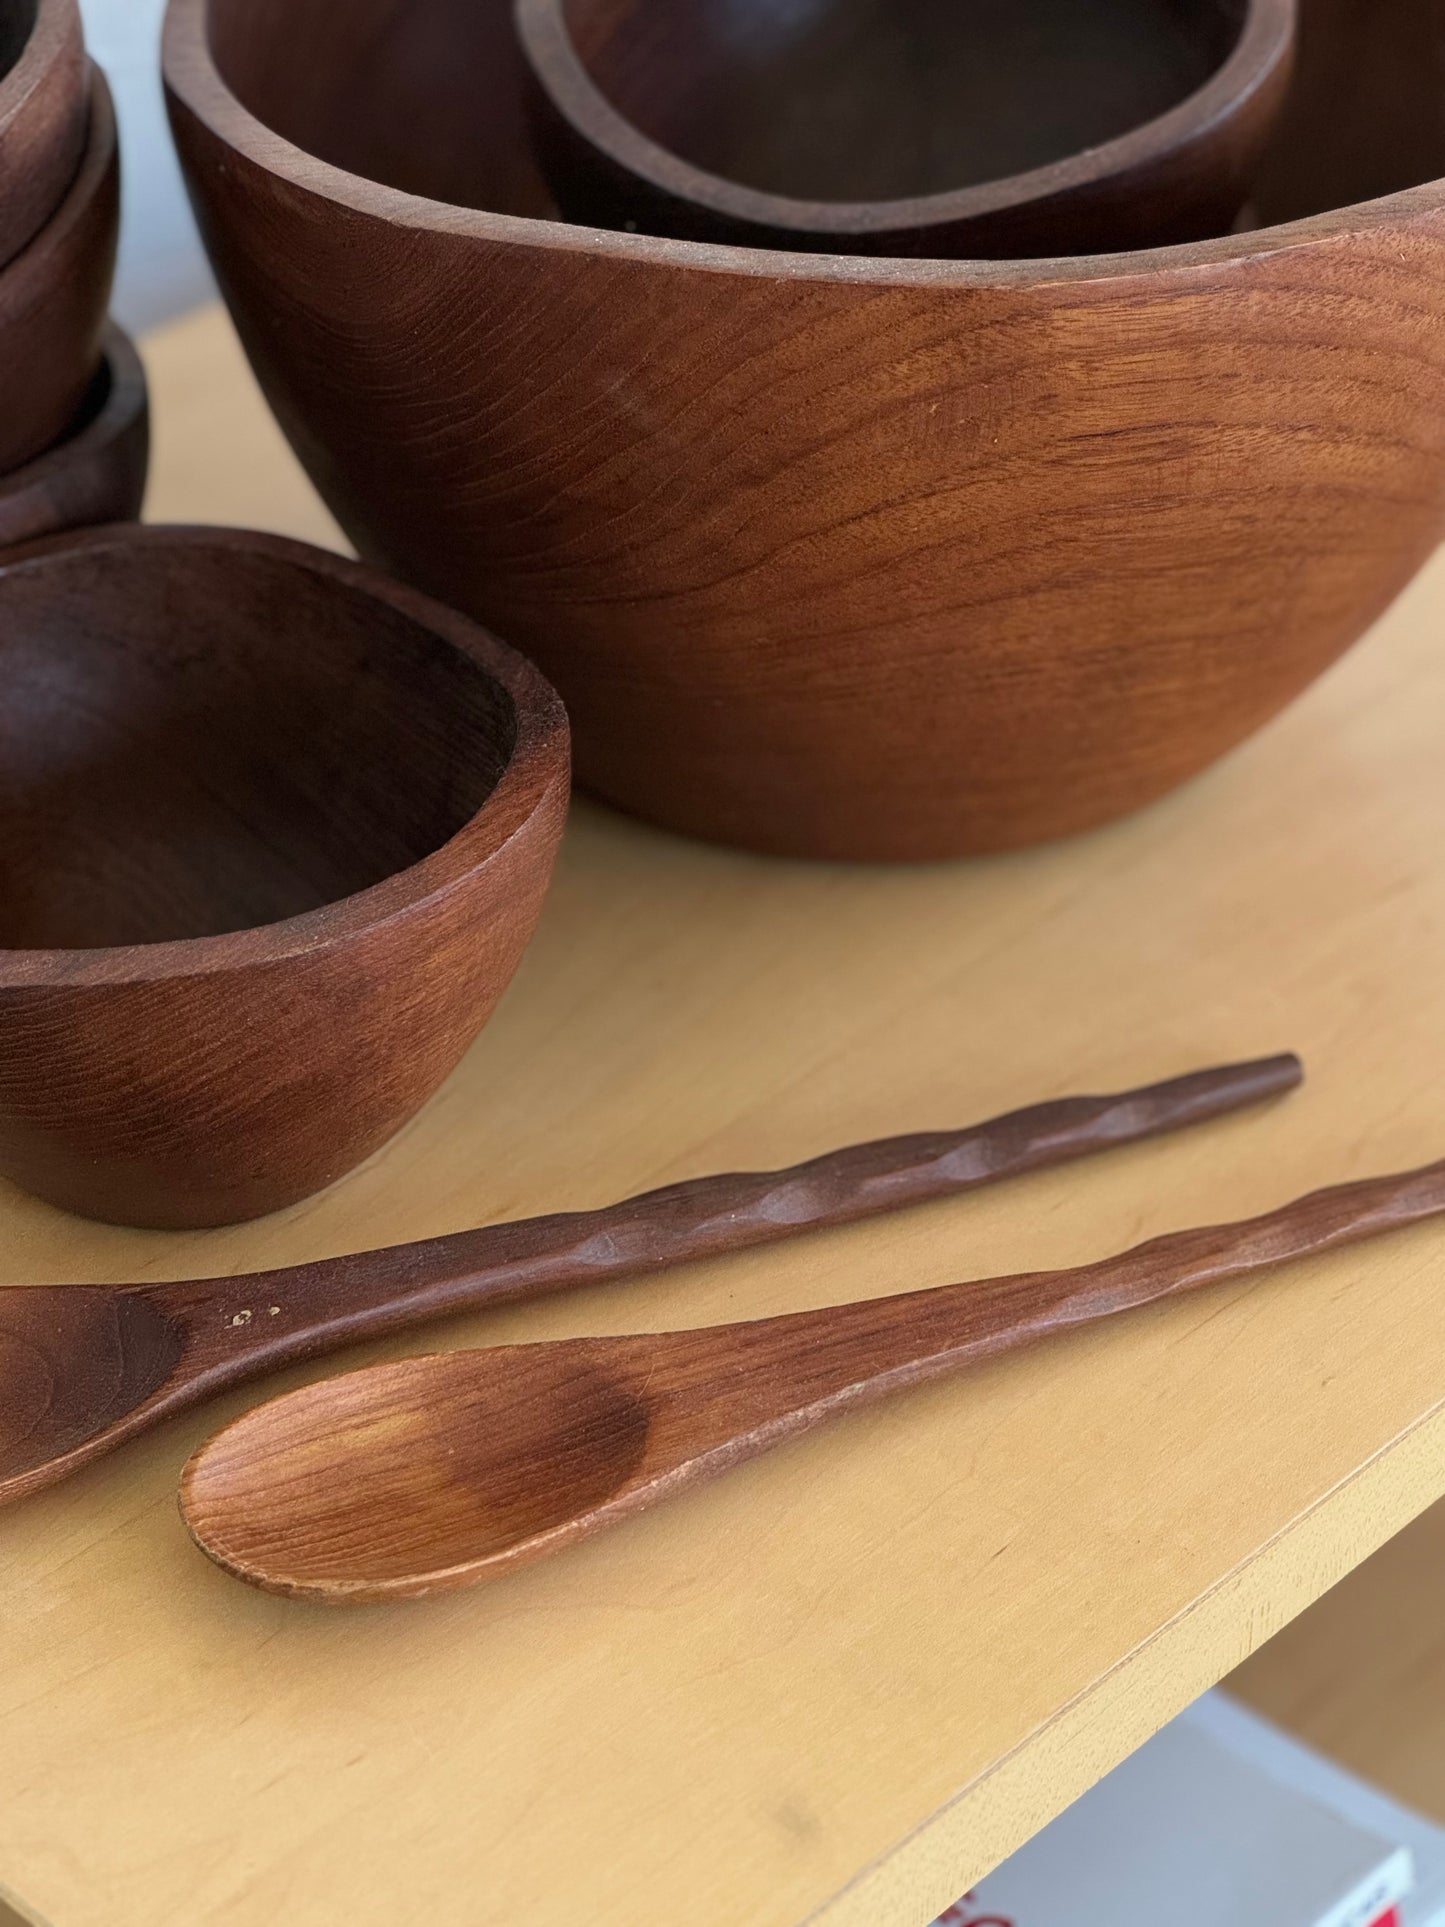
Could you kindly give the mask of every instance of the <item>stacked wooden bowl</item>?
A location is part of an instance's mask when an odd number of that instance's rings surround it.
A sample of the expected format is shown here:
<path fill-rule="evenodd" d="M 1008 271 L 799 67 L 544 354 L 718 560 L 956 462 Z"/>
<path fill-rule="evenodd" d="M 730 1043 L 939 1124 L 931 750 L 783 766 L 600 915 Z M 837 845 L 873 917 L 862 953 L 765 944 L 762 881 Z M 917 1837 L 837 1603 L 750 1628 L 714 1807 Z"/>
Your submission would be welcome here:
<path fill-rule="evenodd" d="M 1297 0 L 976 0 L 964 8 L 927 0 L 836 0 L 800 11 L 769 0 L 515 0 L 515 21 L 527 61 L 538 156 L 564 216 L 594 225 L 752 246 L 897 256 L 1010 257 L 1098 251 L 1202 238 L 1228 229 L 1238 213 L 1282 103 L 1292 67 Z"/>
<path fill-rule="evenodd" d="M 77 0 L 0 0 L 0 545 L 85 521 L 135 515 L 144 478 L 146 434 L 144 384 L 132 349 L 117 333 L 106 334 L 118 230 L 120 164 L 114 111 L 104 76 L 86 57 Z"/>
<path fill-rule="evenodd" d="M 285 430 L 360 551 L 482 620 L 537 658 L 570 705 L 580 781 L 611 802 L 673 828 L 779 853 L 897 860 L 1003 849 L 1101 824 L 1173 790 L 1257 730 L 1353 643 L 1417 569 L 1445 523 L 1445 141 L 1433 0 L 1303 0 L 1297 79 L 1272 144 L 1198 148 L 1253 204 L 1233 233 L 1221 202 L 1180 241 L 1166 223 L 1104 254 L 1092 227 L 1038 259 L 997 231 L 964 256 L 717 243 L 653 231 L 645 208 L 602 227 L 557 218 L 569 181 L 538 139 L 537 95 L 505 0 L 171 0 L 165 60 L 175 134 L 215 266 L 256 369 Z M 644 100 L 647 58 L 705 6 L 618 3 L 603 23 L 649 18 L 640 65 L 592 75 L 653 147 L 697 139 L 682 161 L 696 173 L 749 168 L 744 187 L 807 201 L 801 182 L 716 144 L 719 126 L 769 131 L 760 112 L 731 122 L 696 85 L 671 120 Z M 1076 22 L 1101 10 L 1025 0 L 976 9 L 823 1 L 810 8 L 712 8 L 713 18 L 860 21 L 1005 13 Z M 1133 0 L 1116 14 L 1182 16 L 1176 0 Z"/>

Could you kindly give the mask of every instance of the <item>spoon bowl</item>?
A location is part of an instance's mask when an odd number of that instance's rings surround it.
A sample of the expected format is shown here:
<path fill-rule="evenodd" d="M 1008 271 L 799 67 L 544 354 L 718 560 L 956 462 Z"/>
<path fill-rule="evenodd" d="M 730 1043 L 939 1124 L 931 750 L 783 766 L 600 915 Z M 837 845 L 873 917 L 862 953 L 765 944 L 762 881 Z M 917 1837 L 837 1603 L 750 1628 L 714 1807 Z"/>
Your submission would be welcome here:
<path fill-rule="evenodd" d="M 186 1505 L 195 1516 L 206 1516 L 216 1500 L 240 1523 L 224 1540 L 225 1562 L 238 1570 L 271 1569 L 299 1536 L 315 1551 L 307 1582 L 366 1599 L 397 1590 L 442 1590 L 577 1536 L 579 1519 L 601 1517 L 622 1504 L 647 1455 L 654 1414 L 644 1375 L 630 1374 L 617 1347 L 599 1347 L 595 1365 L 586 1346 L 539 1345 L 410 1359 L 330 1381 L 324 1406 L 276 1400 L 218 1436 L 214 1450 L 193 1467 Z M 357 1486 L 397 1527 L 383 1535 L 357 1530 Z M 479 1409 L 489 1414 L 485 1428 L 469 1422 Z"/>
<path fill-rule="evenodd" d="M 175 1323 L 143 1294 L 98 1287 L 61 1287 L 30 1289 L 4 1295 L 19 1302 L 0 1305 L 0 1486 L 21 1481 L 57 1457 L 66 1458 L 150 1399 L 169 1378 L 184 1353 L 183 1335 Z M 69 1369 L 56 1373 L 56 1358 L 65 1358 Z"/>
<path fill-rule="evenodd" d="M 799 10 L 760 0 L 516 0 L 517 33 L 532 70 L 538 151 L 564 217 L 588 224 L 739 245 L 931 257 L 1072 254 L 1190 240 L 1226 231 L 1237 214 L 1286 93 L 1294 45 L 1296 0 L 987 0 L 964 8 L 931 0 L 831 0 Z"/>

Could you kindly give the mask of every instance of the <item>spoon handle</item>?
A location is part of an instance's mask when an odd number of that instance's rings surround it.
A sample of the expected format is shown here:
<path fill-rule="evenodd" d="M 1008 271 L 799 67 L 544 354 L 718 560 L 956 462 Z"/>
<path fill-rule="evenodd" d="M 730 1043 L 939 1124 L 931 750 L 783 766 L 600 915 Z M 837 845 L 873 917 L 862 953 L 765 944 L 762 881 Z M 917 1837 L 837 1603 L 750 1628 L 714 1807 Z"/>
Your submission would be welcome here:
<path fill-rule="evenodd" d="M 761 1375 L 774 1381 L 762 1394 L 776 1418 L 784 1408 L 798 1422 L 815 1402 L 878 1392 L 1146 1304 L 1326 1252 L 1445 1214 L 1445 1160 L 1417 1170 L 1323 1189 L 1252 1220 L 1167 1234 L 1108 1259 L 1069 1270 L 1024 1274 L 942 1287 L 736 1326 L 737 1352 L 752 1354 Z"/>
<path fill-rule="evenodd" d="M 429 1319 L 675 1266 L 979 1188 L 1015 1175 L 1196 1124 L 1296 1088 L 1304 1073 L 1298 1057 L 1288 1054 L 1199 1072 L 1122 1094 L 1045 1102 L 963 1130 L 906 1136 L 851 1146 L 777 1172 L 728 1174 L 688 1180 L 600 1209 L 506 1222 L 411 1244 L 237 1278 L 150 1289 L 191 1325 L 191 1342 L 226 1379 L 293 1358 L 312 1356 L 357 1337 L 405 1328 Z"/>

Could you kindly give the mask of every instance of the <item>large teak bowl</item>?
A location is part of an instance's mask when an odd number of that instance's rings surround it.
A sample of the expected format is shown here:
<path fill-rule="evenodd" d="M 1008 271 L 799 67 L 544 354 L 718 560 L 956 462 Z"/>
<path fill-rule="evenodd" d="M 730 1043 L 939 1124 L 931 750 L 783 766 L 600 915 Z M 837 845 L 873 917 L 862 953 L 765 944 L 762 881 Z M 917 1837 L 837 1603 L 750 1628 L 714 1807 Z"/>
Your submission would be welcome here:
<path fill-rule="evenodd" d="M 1190 240 L 1228 230 L 1239 211 L 1287 90 L 1294 43 L 1296 0 L 893 0 L 814 0 L 804 9 L 770 0 L 515 0 L 514 22 L 531 74 L 538 156 L 564 216 L 575 221 L 709 242 L 882 255 L 1001 257 L 1089 252 Z"/>
<path fill-rule="evenodd" d="M 342 558 L 245 531 L 116 528 L 47 540 L 0 556 L 0 1125 L 0 1173 L 50 1201 L 91 1216 L 151 1226 L 202 1226 L 254 1216 L 305 1196 L 349 1169 L 395 1133 L 452 1069 L 504 991 L 534 930 L 567 807 L 568 733 L 560 703 L 537 670 L 461 616 Z"/>
<path fill-rule="evenodd" d="M 1029 262 L 940 263 L 739 250 L 558 225 L 525 145 L 523 74 L 503 0 L 171 0 L 165 55 L 175 133 L 218 274 L 271 403 L 329 503 L 362 551 L 484 620 L 537 658 L 569 702 L 581 781 L 621 806 L 677 828 L 774 851 L 899 859 L 998 849 L 1097 825 L 1163 795 L 1254 732 L 1354 642 L 1420 565 L 1445 519 L 1445 186 L 1409 184 L 1445 168 L 1432 0 L 1314 0 L 1302 10 L 1298 94 L 1258 189 L 1263 231 L 1145 253 Z"/>

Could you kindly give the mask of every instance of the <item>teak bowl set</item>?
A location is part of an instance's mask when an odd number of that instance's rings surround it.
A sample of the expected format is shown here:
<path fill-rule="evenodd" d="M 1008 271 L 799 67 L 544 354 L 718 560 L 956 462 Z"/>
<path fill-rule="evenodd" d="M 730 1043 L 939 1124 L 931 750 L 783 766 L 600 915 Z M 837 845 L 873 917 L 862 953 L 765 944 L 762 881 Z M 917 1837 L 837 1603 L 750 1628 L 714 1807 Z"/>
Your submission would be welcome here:
<path fill-rule="evenodd" d="M 1329 168 L 1356 150 L 1332 103 L 1358 50 L 1336 0 L 1306 0 L 1296 87 L 1293 0 L 1133 0 L 1104 14 L 1047 0 L 974 9 L 961 47 L 956 8 L 839 0 L 784 32 L 777 10 L 701 0 L 515 0 L 486 0 L 171 0 L 164 55 L 176 136 L 221 282 L 275 410 L 362 554 L 465 616 L 408 601 L 396 583 L 236 536 L 112 537 L 13 555 L 0 571 L 18 731 L 54 745 L 4 774 L 11 897 L 0 1023 L 14 1028 L 0 1095 L 0 1168 L 56 1203 L 137 1222 L 196 1225 L 275 1209 L 341 1174 L 399 1127 L 457 1059 L 509 979 L 538 912 L 559 829 L 567 734 L 545 683 L 465 617 L 523 646 L 569 701 L 581 779 L 604 796 L 676 828 L 790 854 L 901 858 L 1000 849 L 1100 823 L 1176 786 L 1269 718 L 1360 633 L 1436 540 L 1445 496 L 1445 409 L 1435 315 L 1441 191 L 1417 185 L 1344 211 L 1308 212 L 1310 139 Z M 143 386 L 118 338 L 65 394 L 70 439 L 0 486 L 0 542 L 29 542 L 60 520 L 130 515 L 143 470 Z M 75 315 L 99 330 L 114 238 L 115 134 L 103 80 L 88 79 L 84 138 L 59 207 L 0 273 L 0 310 L 60 345 Z M 796 251 L 716 245 L 641 231 L 667 140 L 681 165 L 761 198 L 811 193 Z M 633 232 L 553 219 L 545 121 L 569 108 L 556 34 L 647 150 L 605 153 L 610 123 L 552 179 L 563 198 L 598 166 L 634 201 Z M 40 139 L 35 64 L 85 78 L 73 9 L 43 0 L 0 100 L 6 137 Z M 830 222 L 923 245 L 1008 243 L 1013 259 L 948 259 L 831 252 Z M 1267 228 L 1100 256 L 1081 246 L 1228 223 L 1248 190 Z M 337 723 L 268 740 L 257 705 L 284 699 L 317 716 Z M 1383 146 L 1353 173 L 1376 190 L 1414 162 Z M 107 682 L 92 628 L 102 606 L 125 663 Z M 421 742 L 441 748 L 451 787 L 430 803 Z M 54 260 L 50 299 L 5 306 L 8 277 L 40 286 Z M 200 609 L 212 646 L 193 660 L 181 632 Z M 1017 258 L 1043 232 L 1070 255 Z M 1097 65 L 1080 69 L 1078 33 L 1099 34 Z M 309 683 L 289 655 L 303 611 Z M 910 116 L 906 73 L 934 75 Z M 1393 36 L 1419 11 L 1391 0 Z"/>
<path fill-rule="evenodd" d="M 572 717 L 579 777 L 602 797 L 672 828 L 776 854 L 894 861 L 1003 850 L 1099 825 L 1176 788 L 1269 719 L 1354 641 L 1423 560 L 1445 521 L 1444 106 L 1420 83 L 1427 0 L 1381 0 L 1366 29 L 1347 0 L 1070 0 L 839 0 L 805 11 L 723 0 L 170 0 L 164 60 L 176 140 L 217 274 L 272 407 L 364 561 L 240 531 L 129 528 L 145 473 L 145 382 L 123 337 L 102 334 L 115 241 L 117 147 L 105 81 L 86 67 L 72 0 L 0 1 L 0 143 L 36 190 L 0 204 L 0 1171 L 56 1205 L 120 1222 L 180 1228 L 244 1219 L 307 1197 L 382 1146 L 451 1071 L 507 988 L 540 914 L 566 812 Z M 319 1598 L 381 1598 L 463 1583 L 552 1549 L 855 1401 L 1051 1331 L 1445 1212 L 1445 1166 L 1318 1194 L 1256 1223 L 1180 1234 L 1106 1263 L 721 1329 L 412 1361 L 295 1394 L 220 1435 L 186 1473 L 182 1506 L 212 1556 L 260 1585 Z M 1282 1058 L 825 1157 L 790 1172 L 701 1179 L 619 1205 L 232 1281 L 0 1293 L 0 1355 L 16 1389 L 0 1420 L 0 1500 L 37 1488 L 211 1391 L 360 1334 L 851 1219 L 1192 1122 L 1294 1087 L 1301 1067 Z M 1340 114 L 1340 76 L 1359 74 L 1359 124 Z M 1397 92 L 1424 103 L 1415 121 L 1378 112 Z"/>

